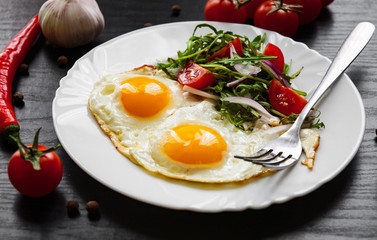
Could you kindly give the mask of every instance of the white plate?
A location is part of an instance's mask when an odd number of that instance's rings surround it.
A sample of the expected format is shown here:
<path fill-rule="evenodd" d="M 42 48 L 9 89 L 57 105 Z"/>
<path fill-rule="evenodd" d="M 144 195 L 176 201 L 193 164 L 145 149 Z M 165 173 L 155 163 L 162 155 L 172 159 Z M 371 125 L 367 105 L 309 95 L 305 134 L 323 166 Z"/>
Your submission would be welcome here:
<path fill-rule="evenodd" d="M 188 39 L 199 22 L 181 22 L 145 28 L 122 35 L 95 48 L 78 60 L 61 81 L 53 103 L 53 121 L 58 138 L 69 156 L 89 175 L 110 188 L 132 198 L 155 205 L 173 209 L 181 209 L 204 212 L 237 211 L 247 209 L 261 209 L 276 203 L 282 203 L 311 192 L 332 179 L 350 162 L 356 153 L 363 138 L 365 127 L 365 110 L 359 93 L 349 77 L 344 74 L 333 87 L 330 93 L 319 106 L 322 112 L 321 119 L 326 123 L 326 129 L 320 130 L 321 144 L 317 153 L 315 165 L 312 172 L 300 163 L 288 170 L 281 171 L 273 175 L 239 184 L 224 184 L 212 185 L 173 180 L 151 174 L 126 159 L 115 149 L 108 138 L 102 132 L 88 110 L 87 103 L 93 84 L 106 74 L 124 71 L 176 55 L 177 50 L 184 50 Z M 296 87 L 307 92 L 318 83 L 328 67 L 330 60 L 311 50 L 307 46 L 275 33 L 266 31 L 247 25 L 220 23 L 211 23 L 218 29 L 229 30 L 241 35 L 246 35 L 251 39 L 260 34 L 267 33 L 267 41 L 278 45 L 283 51 L 286 61 L 292 60 L 292 71 L 298 70 L 302 66 L 306 67 L 295 81 Z"/>

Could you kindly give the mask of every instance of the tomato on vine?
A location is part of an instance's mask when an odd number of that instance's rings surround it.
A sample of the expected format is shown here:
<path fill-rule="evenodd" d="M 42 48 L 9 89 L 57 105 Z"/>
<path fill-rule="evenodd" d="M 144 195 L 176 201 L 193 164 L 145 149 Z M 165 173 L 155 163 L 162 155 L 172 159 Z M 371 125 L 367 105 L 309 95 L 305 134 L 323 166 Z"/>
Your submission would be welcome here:
<path fill-rule="evenodd" d="M 237 7 L 239 7 L 243 5 L 245 5 L 246 10 L 247 14 L 247 18 L 253 20 L 256 9 L 264 2 L 267 0 L 237 0 Z"/>
<path fill-rule="evenodd" d="M 261 4 L 257 9 L 254 16 L 254 24 L 255 26 L 269 30 L 275 31 L 283 35 L 290 37 L 294 35 L 298 28 L 299 24 L 299 19 L 298 12 L 295 8 L 301 7 L 297 5 L 290 5 L 284 4 L 282 0 L 278 1 L 266 1 Z"/>
<path fill-rule="evenodd" d="M 16 141 L 19 148 L 11 157 L 8 166 L 8 177 L 13 186 L 21 193 L 30 197 L 40 197 L 48 194 L 55 190 L 62 178 L 63 174 L 63 166 L 58 155 L 54 152 L 60 145 L 50 148 L 38 144 L 39 129 L 35 135 L 33 144 L 27 145 L 22 144 L 18 138 L 12 138 Z"/>
<path fill-rule="evenodd" d="M 233 22 L 231 23 L 244 23 L 246 20 L 246 15 L 247 15 L 245 6 L 238 8 L 237 7 L 236 3 L 232 0 L 208 0 L 205 6 L 204 12 L 205 18 L 208 21 Z"/>
<path fill-rule="evenodd" d="M 314 21 L 319 15 L 321 11 L 322 7 L 322 0 L 285 0 L 283 1 L 287 4 L 301 5 L 303 7 L 295 9 L 299 11 L 299 24 L 301 25 L 310 23 Z"/>
<path fill-rule="evenodd" d="M 334 1 L 335 0 L 322 0 L 322 8 L 325 8 L 326 7 Z"/>

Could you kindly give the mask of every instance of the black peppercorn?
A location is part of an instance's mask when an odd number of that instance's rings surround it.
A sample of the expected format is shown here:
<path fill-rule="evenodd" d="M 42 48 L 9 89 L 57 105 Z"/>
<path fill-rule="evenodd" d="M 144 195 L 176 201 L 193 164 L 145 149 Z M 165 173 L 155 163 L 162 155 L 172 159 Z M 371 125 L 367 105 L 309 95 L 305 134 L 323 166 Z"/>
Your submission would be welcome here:
<path fill-rule="evenodd" d="M 174 16 L 178 16 L 180 14 L 181 8 L 179 5 L 173 5 L 171 11 L 172 9 L 172 15 Z"/>
<path fill-rule="evenodd" d="M 144 26 L 144 27 L 148 27 L 152 26 L 152 24 L 148 22 L 149 23 L 145 23 Z"/>
<path fill-rule="evenodd" d="M 24 63 L 20 65 L 18 71 L 22 74 L 28 75 L 26 74 L 28 74 L 29 65 Z"/>
<path fill-rule="evenodd" d="M 91 220 L 98 220 L 100 218 L 99 209 L 99 203 L 96 201 L 88 201 L 86 205 L 86 209 L 88 213 L 88 218 Z"/>
<path fill-rule="evenodd" d="M 66 206 L 67 208 L 67 210 L 68 216 L 73 217 L 79 215 L 79 203 L 75 200 L 72 200 L 68 201 Z"/>
<path fill-rule="evenodd" d="M 99 212 L 99 203 L 96 201 L 91 201 L 87 202 L 86 206 L 86 210 L 87 210 L 89 214 L 98 214 Z"/>
<path fill-rule="evenodd" d="M 13 95 L 13 99 L 16 104 L 19 103 L 21 103 L 23 101 L 24 97 L 24 95 L 20 92 L 15 92 Z"/>
<path fill-rule="evenodd" d="M 60 56 L 59 58 L 58 56 L 57 62 L 59 67 L 64 67 L 68 65 L 68 61 L 69 62 L 67 57 L 65 56 Z"/>

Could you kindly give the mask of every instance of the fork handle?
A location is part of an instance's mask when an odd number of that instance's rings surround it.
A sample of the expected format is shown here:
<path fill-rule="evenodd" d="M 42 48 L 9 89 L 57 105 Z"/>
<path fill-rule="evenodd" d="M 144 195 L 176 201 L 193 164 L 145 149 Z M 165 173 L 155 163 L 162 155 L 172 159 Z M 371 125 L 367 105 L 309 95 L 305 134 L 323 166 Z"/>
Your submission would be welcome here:
<path fill-rule="evenodd" d="M 357 25 L 344 41 L 335 57 L 332 62 L 323 78 L 303 109 L 296 120 L 291 129 L 296 129 L 298 133 L 306 117 L 317 102 L 326 91 L 338 78 L 348 67 L 354 60 L 364 48 L 367 44 L 372 36 L 375 29 L 374 25 L 368 22 L 362 22 Z"/>

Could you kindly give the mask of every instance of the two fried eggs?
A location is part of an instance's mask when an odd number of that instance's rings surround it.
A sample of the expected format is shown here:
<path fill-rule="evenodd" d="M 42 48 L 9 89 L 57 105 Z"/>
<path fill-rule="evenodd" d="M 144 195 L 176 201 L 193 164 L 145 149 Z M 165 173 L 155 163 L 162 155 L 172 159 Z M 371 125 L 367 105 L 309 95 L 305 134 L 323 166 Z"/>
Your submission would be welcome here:
<path fill-rule="evenodd" d="M 105 76 L 95 84 L 89 98 L 89 108 L 103 131 L 110 138 L 116 149 L 130 160 L 152 172 L 157 173 L 173 178 L 197 182 L 216 183 L 234 182 L 242 181 L 270 171 L 260 166 L 234 157 L 236 155 L 251 155 L 277 136 L 277 134 L 264 134 L 265 130 L 271 127 L 261 121 L 257 121 L 252 132 L 243 131 L 237 128 L 221 116 L 221 113 L 216 110 L 214 101 L 198 97 L 184 92 L 181 85 L 176 81 L 170 79 L 161 71 L 157 71 L 154 66 L 145 65 L 132 71 Z M 313 135 L 308 131 L 306 139 L 319 140 L 319 135 Z M 316 148 L 308 148 L 313 156 Z"/>
<path fill-rule="evenodd" d="M 257 129 L 252 132 L 245 132 L 235 127 L 225 119 L 221 115 L 215 108 L 215 102 L 201 98 L 185 93 L 178 82 L 170 79 L 161 71 L 157 71 L 153 66 L 143 66 L 131 71 L 118 74 L 107 75 L 95 84 L 89 98 L 89 108 L 103 131 L 107 134 L 118 151 L 137 164 L 152 172 L 159 173 L 172 178 L 209 183 L 242 181 L 269 171 L 263 167 L 232 157 L 236 155 L 250 155 L 271 140 Z M 261 124 L 261 128 L 267 127 Z"/>

